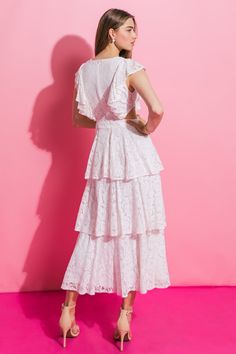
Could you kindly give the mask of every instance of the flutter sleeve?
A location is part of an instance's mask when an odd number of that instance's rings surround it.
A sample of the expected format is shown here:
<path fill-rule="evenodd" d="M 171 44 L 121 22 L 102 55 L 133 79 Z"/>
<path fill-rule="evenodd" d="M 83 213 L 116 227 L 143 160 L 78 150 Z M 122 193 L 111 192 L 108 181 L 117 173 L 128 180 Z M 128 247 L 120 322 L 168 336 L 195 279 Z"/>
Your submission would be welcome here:
<path fill-rule="evenodd" d="M 127 63 L 126 68 L 126 76 L 128 76 L 139 71 L 143 69 L 146 70 L 145 66 L 137 61 L 132 59 L 133 58 L 128 58 L 127 60 L 126 58 Z M 141 99 L 140 95 L 136 92 L 134 94 L 135 107 L 136 111 L 141 110 Z"/>
<path fill-rule="evenodd" d="M 92 108 L 90 106 L 86 96 L 84 86 L 81 69 L 81 65 L 79 69 L 75 74 L 74 83 L 77 90 L 76 96 L 75 99 L 77 102 L 77 108 L 80 114 L 84 115 L 90 119 L 96 121 L 96 119 L 94 116 Z"/>
<path fill-rule="evenodd" d="M 146 70 L 144 66 L 140 63 L 130 58 L 125 60 L 127 60 L 126 70 L 127 76 L 132 74 L 138 71 L 143 69 Z"/>
<path fill-rule="evenodd" d="M 126 59 L 119 64 L 113 78 L 107 103 L 111 111 L 111 112 L 115 114 L 117 118 L 122 119 L 126 117 L 128 110 L 134 106 L 137 110 L 141 110 L 140 98 L 139 94 L 135 91 L 133 92 L 129 91 L 126 84 L 126 80 L 127 76 L 135 72 L 144 68 L 144 66 L 136 61 L 130 58 L 131 59 Z"/>

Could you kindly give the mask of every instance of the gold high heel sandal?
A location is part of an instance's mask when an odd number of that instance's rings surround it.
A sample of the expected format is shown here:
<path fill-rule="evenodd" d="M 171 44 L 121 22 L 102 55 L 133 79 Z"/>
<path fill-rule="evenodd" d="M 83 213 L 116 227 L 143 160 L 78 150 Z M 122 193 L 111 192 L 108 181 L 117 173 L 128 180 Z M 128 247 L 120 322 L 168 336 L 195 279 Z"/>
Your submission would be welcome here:
<path fill-rule="evenodd" d="M 123 351 L 123 342 L 126 341 L 130 341 L 132 338 L 131 330 L 130 326 L 131 320 L 131 314 L 133 311 L 132 309 L 128 310 L 126 309 L 120 308 L 120 313 L 119 318 L 117 322 L 117 326 L 115 330 L 114 337 L 113 337 L 115 341 L 120 341 L 121 343 L 120 347 L 120 351 Z"/>
<path fill-rule="evenodd" d="M 59 325 L 62 333 L 61 334 L 63 337 L 63 346 L 65 349 L 66 345 L 66 337 L 72 338 L 77 337 L 80 333 L 80 329 L 78 325 L 75 320 L 75 311 L 71 312 L 71 310 L 75 308 L 77 306 L 75 304 L 71 305 L 66 305 L 63 303 L 61 308 L 62 310 L 61 316 L 59 320 Z"/>

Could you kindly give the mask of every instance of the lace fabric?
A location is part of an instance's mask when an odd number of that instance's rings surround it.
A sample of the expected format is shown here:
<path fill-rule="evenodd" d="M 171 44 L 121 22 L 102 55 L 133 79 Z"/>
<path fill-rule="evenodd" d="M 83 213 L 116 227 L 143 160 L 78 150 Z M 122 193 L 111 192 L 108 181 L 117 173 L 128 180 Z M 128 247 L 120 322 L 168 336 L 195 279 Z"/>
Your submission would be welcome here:
<path fill-rule="evenodd" d="M 154 146 L 151 138 L 147 135 L 143 135 L 136 130 L 133 126 L 129 125 L 125 119 L 121 120 L 112 120 L 102 119 L 97 122 L 96 134 L 91 148 L 85 173 L 85 179 L 93 179 L 108 178 L 111 180 L 124 180 L 126 181 L 139 176 L 157 174 L 165 168 Z"/>
<path fill-rule="evenodd" d="M 86 185 L 76 221 L 75 230 L 80 232 L 61 284 L 62 289 L 76 291 L 80 294 L 93 294 L 97 292 L 114 293 L 123 297 L 127 297 L 129 290 L 136 290 L 143 294 L 154 288 L 167 288 L 170 284 L 165 244 L 165 229 L 166 225 L 165 212 L 160 175 L 139 176 L 127 182 L 121 181 L 112 181 L 104 179 L 96 180 L 89 179 Z"/>
<path fill-rule="evenodd" d="M 166 226 L 166 220 L 161 181 L 161 176 L 157 174 L 153 175 L 142 176 L 132 179 L 128 182 L 120 181 L 111 181 L 106 179 L 94 180 L 88 180 L 83 194 L 75 225 L 75 230 L 99 237 L 108 235 L 115 238 L 122 236 L 127 236 L 139 234 L 141 235 L 156 230 L 164 230 Z"/>
<path fill-rule="evenodd" d="M 78 103 L 79 112 L 83 115 L 84 115 L 91 119 L 92 120 L 96 121 L 96 119 L 93 111 L 88 101 L 88 99 L 86 96 L 84 86 L 84 82 L 82 76 L 82 70 L 83 64 L 80 68 L 80 69 L 75 75 L 75 80 L 77 89 L 78 88 L 76 96 L 76 98 L 75 98 Z"/>
<path fill-rule="evenodd" d="M 101 119 L 104 114 L 112 116 L 116 119 L 124 119 L 127 114 L 134 106 L 136 110 L 141 110 L 141 98 L 135 89 L 132 93 L 128 88 L 126 82 L 127 76 L 145 68 L 143 65 L 132 59 L 126 59 L 122 57 L 117 57 L 109 62 L 97 61 L 93 61 L 89 60 L 81 65 L 75 74 L 74 84 L 77 91 L 76 98 L 75 98 L 78 103 L 77 107 L 80 113 L 95 121 Z M 96 86 L 96 91 L 94 91 L 94 86 Z"/>
<path fill-rule="evenodd" d="M 85 233 L 81 232 L 78 238 L 64 277 L 61 288 L 65 290 L 72 290 L 76 291 L 80 294 L 111 293 L 115 293 L 123 297 L 127 297 L 129 291 L 135 290 L 144 295 L 149 290 L 156 288 L 167 288 L 170 284 L 168 269 L 166 259 L 166 255 L 164 231 L 156 231 L 147 236 L 146 234 L 138 235 L 131 235 L 128 237 L 113 238 L 108 236 L 99 238 L 95 236 L 89 236 Z"/>
<path fill-rule="evenodd" d="M 131 59 L 125 59 L 125 62 L 121 62 L 118 66 L 111 84 L 107 104 L 109 107 L 111 112 L 119 119 L 124 119 L 133 106 L 137 112 L 141 107 L 140 102 L 140 96 L 135 89 L 132 93 L 128 88 L 126 82 L 127 76 L 132 74 L 140 70 L 145 69 L 143 65 Z"/>
<path fill-rule="evenodd" d="M 97 292 L 116 293 L 125 298 L 132 289 L 144 294 L 149 290 L 156 288 L 167 288 L 170 284 L 165 245 L 165 237 L 166 219 L 160 172 L 165 169 L 149 135 L 145 137 L 123 119 L 131 107 L 138 106 L 139 98 L 136 92 L 130 93 L 125 82 L 127 76 L 145 67 L 134 60 L 118 57 L 113 60 L 90 62 L 82 65 L 76 74 L 75 81 L 78 88 L 76 100 L 80 111 L 91 119 L 96 120 L 96 132 L 89 156 L 84 177 L 87 181 L 79 207 L 74 229 L 79 234 L 74 249 L 67 266 L 61 286 L 65 290 L 74 290 L 81 294 L 87 293 L 92 295 Z M 99 73 L 104 73 L 99 83 L 96 79 Z"/>

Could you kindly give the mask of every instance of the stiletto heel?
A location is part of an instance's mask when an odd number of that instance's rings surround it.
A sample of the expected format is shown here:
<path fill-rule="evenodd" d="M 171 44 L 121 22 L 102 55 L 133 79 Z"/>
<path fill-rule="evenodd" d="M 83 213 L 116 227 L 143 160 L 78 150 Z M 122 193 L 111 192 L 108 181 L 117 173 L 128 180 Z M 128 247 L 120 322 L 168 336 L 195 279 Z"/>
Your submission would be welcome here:
<path fill-rule="evenodd" d="M 119 318 L 117 322 L 117 326 L 113 337 L 115 341 L 119 341 L 121 342 L 120 347 L 120 351 L 123 351 L 123 342 L 126 341 L 130 341 L 132 337 L 131 334 L 130 324 L 131 322 L 131 314 L 133 311 L 132 309 L 128 310 L 120 308 L 120 313 Z"/>
<path fill-rule="evenodd" d="M 123 351 L 123 344 L 124 338 L 126 334 L 127 333 L 129 332 L 123 331 L 125 332 L 120 332 L 120 338 L 121 342 L 120 347 L 120 351 Z"/>
<path fill-rule="evenodd" d="M 66 345 L 66 337 L 67 331 L 66 329 L 63 333 L 63 346 L 65 349 Z"/>
<path fill-rule="evenodd" d="M 63 346 L 65 349 L 66 345 L 66 339 L 67 337 L 72 338 L 77 337 L 80 333 L 80 329 L 78 325 L 77 325 L 75 321 L 75 316 L 73 312 L 72 315 L 70 310 L 75 308 L 76 306 L 75 304 L 71 305 L 65 305 L 63 302 L 62 307 L 62 311 L 61 316 L 59 320 L 59 324 L 63 338 Z M 77 333 L 73 332 L 73 329 L 76 327 L 77 331 L 75 332 Z"/>

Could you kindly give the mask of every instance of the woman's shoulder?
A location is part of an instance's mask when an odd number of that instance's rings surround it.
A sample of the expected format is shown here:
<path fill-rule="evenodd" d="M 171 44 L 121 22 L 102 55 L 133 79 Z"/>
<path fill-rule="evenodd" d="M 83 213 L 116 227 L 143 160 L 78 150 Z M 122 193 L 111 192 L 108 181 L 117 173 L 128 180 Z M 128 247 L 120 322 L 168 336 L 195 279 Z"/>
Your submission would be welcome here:
<path fill-rule="evenodd" d="M 126 67 L 127 75 L 130 75 L 142 69 L 145 69 L 145 67 L 141 62 L 136 60 L 137 59 L 130 58 L 126 58 Z"/>
<path fill-rule="evenodd" d="M 121 56 L 115 56 L 117 57 L 105 58 L 100 58 L 94 59 L 96 58 L 90 58 L 83 62 L 81 64 L 78 69 L 78 70 L 83 67 L 88 65 L 89 64 L 99 63 L 100 64 L 108 64 L 112 63 L 117 60 L 125 64 L 131 65 L 135 63 L 140 63 L 140 62 L 133 58 L 128 58 Z"/>
<path fill-rule="evenodd" d="M 95 64 L 99 64 L 103 66 L 112 68 L 116 68 L 115 70 L 119 68 L 126 73 L 127 76 L 132 74 L 133 73 L 142 69 L 145 69 L 145 66 L 139 61 L 133 58 L 126 58 L 122 56 L 116 56 L 118 57 L 96 59 L 90 58 L 83 62 L 78 68 L 75 73 L 75 76 L 78 77 L 82 71 L 88 72 L 92 74 L 91 67 L 95 67 L 96 69 L 97 65 Z M 116 63 L 118 65 L 113 65 Z M 108 63 L 108 67 L 107 66 Z"/>

